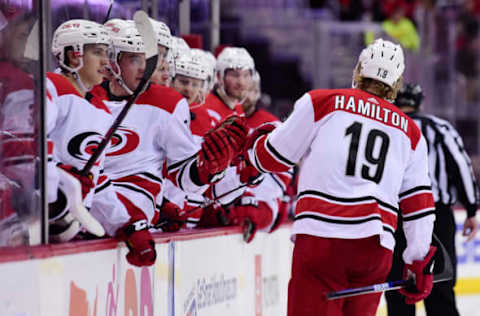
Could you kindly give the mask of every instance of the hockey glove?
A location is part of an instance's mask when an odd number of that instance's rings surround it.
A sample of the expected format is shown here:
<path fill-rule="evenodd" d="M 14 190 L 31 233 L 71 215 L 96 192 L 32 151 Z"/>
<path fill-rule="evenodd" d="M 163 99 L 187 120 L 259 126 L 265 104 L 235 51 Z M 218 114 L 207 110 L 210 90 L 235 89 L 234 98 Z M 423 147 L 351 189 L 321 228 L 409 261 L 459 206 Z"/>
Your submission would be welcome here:
<path fill-rule="evenodd" d="M 82 199 L 86 199 L 85 198 L 90 191 L 91 189 L 95 187 L 95 185 L 93 181 L 93 176 L 91 173 L 87 176 L 81 174 L 79 170 L 75 167 L 71 165 L 61 164 L 58 165 L 58 166 L 69 173 L 77 179 L 78 179 L 81 184 L 82 195 Z"/>
<path fill-rule="evenodd" d="M 425 299 L 430 293 L 433 287 L 433 270 L 434 262 L 433 258 L 437 248 L 435 246 L 431 246 L 427 254 L 423 260 L 417 260 L 410 264 L 405 264 L 404 271 L 403 275 L 404 279 L 414 279 L 414 286 L 400 289 L 399 292 L 406 297 L 405 299 L 405 303 L 410 304 L 414 304 Z"/>
<path fill-rule="evenodd" d="M 181 209 L 175 204 L 171 202 L 164 202 L 160 210 L 160 216 L 158 222 L 156 222 L 160 224 L 158 228 L 162 229 L 163 232 L 176 232 L 180 230 L 184 226 L 187 219 L 187 213 Z"/>
<path fill-rule="evenodd" d="M 130 252 L 126 256 L 127 261 L 131 264 L 140 267 L 153 265 L 156 259 L 156 255 L 155 244 L 151 235 L 148 229 L 148 225 L 147 220 L 143 219 L 129 224 L 120 232 L 120 238 L 124 240 Z"/>
<path fill-rule="evenodd" d="M 263 180 L 264 178 L 264 174 L 260 172 L 254 167 L 250 164 L 248 160 L 244 160 L 237 164 L 237 173 L 239 174 L 240 178 L 240 182 L 248 184 L 249 187 L 255 187 L 259 185 Z"/>
<path fill-rule="evenodd" d="M 223 176 L 223 172 L 229 165 L 233 157 L 234 153 L 232 148 L 229 144 L 228 137 L 228 133 L 223 129 L 218 129 L 209 132 L 204 136 L 204 140 L 201 147 L 202 147 L 198 154 L 197 161 L 198 179 L 203 184 L 218 182 Z"/>
<path fill-rule="evenodd" d="M 222 128 L 227 132 L 229 144 L 231 145 L 235 156 L 241 153 L 244 147 L 247 137 L 249 129 L 246 125 L 246 119 L 235 115 L 227 118 L 219 124 L 217 128 Z"/>
<path fill-rule="evenodd" d="M 230 211 L 230 220 L 233 225 L 239 225 L 243 227 L 244 236 L 244 240 L 248 243 L 252 241 L 257 231 L 265 228 L 273 221 L 273 215 L 269 206 L 264 202 L 258 201 L 252 196 L 247 193 L 234 208 Z"/>
<path fill-rule="evenodd" d="M 220 227 L 229 225 L 229 210 L 215 203 L 212 204 L 203 209 L 202 215 L 199 222 L 198 221 L 197 227 L 202 228 L 207 228 Z"/>

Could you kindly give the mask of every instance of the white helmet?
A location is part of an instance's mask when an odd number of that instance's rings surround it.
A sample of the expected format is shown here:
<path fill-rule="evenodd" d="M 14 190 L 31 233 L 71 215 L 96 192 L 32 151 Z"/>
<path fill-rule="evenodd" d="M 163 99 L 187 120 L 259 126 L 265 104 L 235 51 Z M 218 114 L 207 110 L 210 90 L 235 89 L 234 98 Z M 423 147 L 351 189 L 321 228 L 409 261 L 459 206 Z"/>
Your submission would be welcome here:
<path fill-rule="evenodd" d="M 109 34 L 102 25 L 91 21 L 79 19 L 74 19 L 63 23 L 56 29 L 53 35 L 52 46 L 52 52 L 55 56 L 62 67 L 74 73 L 84 66 L 81 60 L 80 65 L 74 69 L 65 64 L 65 48 L 72 47 L 74 54 L 82 56 L 84 52 L 84 45 L 89 44 L 102 44 L 111 45 Z"/>
<path fill-rule="evenodd" d="M 175 71 L 176 75 L 181 75 L 192 78 L 203 80 L 207 80 L 207 71 L 206 67 L 199 62 L 199 60 L 194 58 L 190 55 L 183 55 L 175 60 Z"/>
<path fill-rule="evenodd" d="M 206 51 L 199 49 L 195 48 L 190 50 L 193 58 L 199 61 L 205 68 L 207 72 L 207 78 L 208 84 L 206 81 L 206 85 L 205 89 L 209 91 L 210 90 L 212 89 L 215 82 L 215 74 L 216 60 L 213 54 L 207 51 Z"/>
<path fill-rule="evenodd" d="M 222 80 L 226 69 L 236 69 L 249 70 L 254 71 L 255 67 L 253 58 L 251 56 L 245 48 L 237 47 L 226 47 L 222 51 L 217 58 L 216 67 L 218 73 L 219 73 Z"/>
<path fill-rule="evenodd" d="M 378 39 L 373 43 L 371 44 L 362 51 L 357 62 L 360 66 L 360 75 L 366 78 L 374 79 L 384 83 L 392 88 L 396 82 L 397 82 L 403 73 L 405 67 L 403 51 L 400 45 L 397 45 L 389 41 L 386 41 L 382 39 Z"/>
<path fill-rule="evenodd" d="M 127 87 L 121 76 L 121 70 L 118 61 L 119 54 L 122 52 L 139 53 L 145 53 L 145 46 L 142 37 L 138 31 L 133 20 L 111 19 L 104 24 L 110 35 L 112 42 L 111 51 L 110 49 L 109 57 L 115 66 L 117 70 L 110 68 L 118 83 L 131 95 L 133 91 Z"/>
<path fill-rule="evenodd" d="M 180 37 L 172 36 L 172 51 L 174 59 L 176 59 L 180 56 L 183 55 L 190 54 L 190 48 L 184 39 Z"/>
<path fill-rule="evenodd" d="M 172 47 L 172 37 L 171 32 L 168 26 L 164 23 L 156 20 L 150 19 L 152 23 L 154 30 L 157 35 L 157 44 L 160 45 L 164 46 L 169 49 Z"/>
<path fill-rule="evenodd" d="M 145 48 L 143 39 L 137 29 L 133 20 L 112 19 L 108 21 L 104 24 L 110 35 L 112 42 L 112 46 L 115 52 L 115 56 L 116 58 L 120 52 L 145 53 Z"/>

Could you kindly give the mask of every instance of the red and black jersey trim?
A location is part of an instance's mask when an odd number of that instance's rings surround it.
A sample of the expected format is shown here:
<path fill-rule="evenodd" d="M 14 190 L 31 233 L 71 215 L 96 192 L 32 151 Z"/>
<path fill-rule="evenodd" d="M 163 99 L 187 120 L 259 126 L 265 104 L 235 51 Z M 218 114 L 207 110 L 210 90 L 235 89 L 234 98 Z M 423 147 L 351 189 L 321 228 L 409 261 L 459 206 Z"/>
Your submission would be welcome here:
<path fill-rule="evenodd" d="M 435 215 L 435 209 L 433 209 L 428 211 L 422 212 L 422 213 L 407 217 L 403 216 L 402 219 L 405 223 L 406 222 L 419 219 L 430 215 Z"/>
<path fill-rule="evenodd" d="M 152 202 L 152 205 L 155 210 L 156 207 L 156 202 L 150 193 L 147 192 L 147 191 L 140 188 L 131 184 L 123 183 L 119 183 L 113 182 L 113 185 L 116 187 L 120 187 L 134 191 L 143 195 L 149 200 Z"/>
<path fill-rule="evenodd" d="M 185 159 L 172 164 L 173 165 L 168 166 L 167 169 L 169 173 L 175 170 L 180 168 L 182 165 L 187 163 L 188 161 L 193 159 L 196 158 L 197 154 L 196 152 L 195 154 Z"/>
<path fill-rule="evenodd" d="M 382 201 L 377 198 L 373 196 L 368 196 L 352 198 L 346 198 L 333 196 L 322 192 L 311 190 L 301 191 L 297 196 L 297 200 L 304 196 L 308 195 L 312 195 L 338 202 L 343 203 L 351 203 L 353 204 L 363 202 L 374 201 L 378 204 L 383 207 L 391 210 L 398 214 L 399 214 L 399 208 Z"/>
<path fill-rule="evenodd" d="M 152 180 L 161 183 L 159 184 L 163 183 L 163 179 L 160 178 L 148 172 L 141 172 L 139 173 L 138 174 L 138 175 L 142 175 Z"/>
<path fill-rule="evenodd" d="M 381 217 L 377 214 L 373 214 L 368 217 L 360 219 L 334 219 L 322 216 L 318 214 L 300 214 L 294 217 L 294 221 L 305 219 L 312 219 L 321 221 L 334 224 L 350 225 L 354 225 L 361 224 L 372 221 L 377 221 L 375 220 L 381 221 Z M 394 235 L 394 231 L 389 227 L 385 225 L 382 225 L 383 230 L 388 232 Z"/>
<path fill-rule="evenodd" d="M 431 191 L 431 186 L 418 186 L 403 192 L 399 194 L 399 197 L 400 199 L 406 196 L 418 191 L 422 191 L 426 190 Z"/>
<path fill-rule="evenodd" d="M 292 167 L 296 164 L 295 163 L 289 160 L 278 152 L 271 144 L 268 138 L 267 137 L 266 143 L 265 141 L 266 147 L 272 155 L 273 156 L 278 160 L 282 161 L 285 165 L 290 165 L 288 166 Z"/>
<path fill-rule="evenodd" d="M 107 188 L 112 183 L 111 180 L 109 180 L 107 181 L 96 188 L 95 189 L 94 193 L 97 194 Z"/>

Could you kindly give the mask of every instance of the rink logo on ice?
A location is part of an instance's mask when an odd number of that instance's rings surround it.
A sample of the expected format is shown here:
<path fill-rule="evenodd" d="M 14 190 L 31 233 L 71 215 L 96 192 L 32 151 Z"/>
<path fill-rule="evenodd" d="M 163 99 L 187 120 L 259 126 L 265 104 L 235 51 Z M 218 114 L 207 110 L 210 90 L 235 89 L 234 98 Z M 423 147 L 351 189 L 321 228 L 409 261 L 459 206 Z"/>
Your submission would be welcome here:
<path fill-rule="evenodd" d="M 140 138 L 138 134 L 132 130 L 124 127 L 119 127 L 112 137 L 111 143 L 111 147 L 108 152 L 106 156 L 116 156 L 128 153 L 133 151 L 137 148 L 139 144 Z"/>
<path fill-rule="evenodd" d="M 236 277 L 226 279 L 222 273 L 219 277 L 213 276 L 208 279 L 204 277 L 197 279 L 194 285 L 187 296 L 184 305 L 185 316 L 197 315 L 197 311 L 201 309 L 215 305 L 224 303 L 235 300 L 238 294 L 238 281 Z"/>
<path fill-rule="evenodd" d="M 91 156 L 100 143 L 102 139 L 102 135 L 98 133 L 92 132 L 85 132 L 75 136 L 68 142 L 67 149 L 70 155 L 80 160 L 87 161 Z"/>

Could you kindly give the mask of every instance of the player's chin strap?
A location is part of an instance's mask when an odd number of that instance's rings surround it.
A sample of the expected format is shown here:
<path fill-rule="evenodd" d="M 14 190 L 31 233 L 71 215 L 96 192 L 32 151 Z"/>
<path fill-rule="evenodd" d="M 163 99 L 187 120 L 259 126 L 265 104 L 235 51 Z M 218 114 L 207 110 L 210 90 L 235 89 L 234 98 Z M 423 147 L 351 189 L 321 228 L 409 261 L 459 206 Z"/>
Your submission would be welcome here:
<path fill-rule="evenodd" d="M 107 69 L 114 78 L 115 81 L 126 91 L 129 96 L 133 95 L 134 93 L 126 84 L 123 79 L 121 75 L 121 70 L 119 65 L 117 61 L 117 57 L 114 57 L 114 61 L 115 67 L 119 70 L 117 71 L 116 71 L 110 66 L 105 67 L 107 68 Z M 119 56 L 119 54 L 115 54 L 115 56 Z"/>
<path fill-rule="evenodd" d="M 353 288 L 332 292 L 326 293 L 327 300 L 332 300 L 355 296 L 388 291 L 415 286 L 413 279 L 407 279 L 403 280 L 394 281 L 371 285 L 363 287 Z M 433 283 L 436 283 L 451 280 L 454 274 L 452 261 L 444 246 L 435 234 L 433 234 L 432 244 L 441 249 L 442 259 L 444 260 L 434 260 L 437 265 L 439 261 L 443 263 L 443 270 L 441 273 L 433 275 Z"/>
<path fill-rule="evenodd" d="M 87 93 L 90 90 L 88 89 L 87 89 L 85 85 L 81 79 L 79 73 L 78 75 L 78 71 L 83 67 L 83 60 L 84 59 L 80 58 L 80 63 L 77 67 L 73 68 L 69 66 L 66 65 L 63 61 L 59 61 L 60 65 L 65 69 L 69 71 L 72 75 L 74 79 L 82 91 L 83 93 Z"/>

